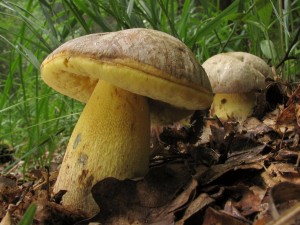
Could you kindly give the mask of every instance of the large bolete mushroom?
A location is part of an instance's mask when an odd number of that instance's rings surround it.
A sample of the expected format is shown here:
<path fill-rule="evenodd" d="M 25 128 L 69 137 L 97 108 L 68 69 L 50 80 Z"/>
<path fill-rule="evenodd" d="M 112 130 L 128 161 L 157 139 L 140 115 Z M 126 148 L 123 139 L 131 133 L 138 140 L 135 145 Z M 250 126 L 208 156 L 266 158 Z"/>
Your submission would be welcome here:
<path fill-rule="evenodd" d="M 167 34 L 153 30 L 138 28 L 114 32 L 87 35 L 70 41 L 60 46 L 44 60 L 41 67 L 42 79 L 51 87 L 61 93 L 87 103 L 76 125 L 69 141 L 54 189 L 54 193 L 63 190 L 67 190 L 62 203 L 71 210 L 82 210 L 90 216 L 99 210 L 91 195 L 90 190 L 95 183 L 107 177 L 114 177 L 119 179 L 132 178 L 145 175 L 148 169 L 149 161 L 150 137 L 150 112 L 156 120 L 160 120 L 160 113 L 173 119 L 178 119 L 188 111 L 209 108 L 212 101 L 212 93 L 210 83 L 204 70 L 199 64 L 191 51 L 179 40 Z"/>
<path fill-rule="evenodd" d="M 271 68 L 260 58 L 251 54 L 243 52 L 229 52 L 215 55 L 205 61 L 202 65 L 208 75 L 213 91 L 215 94 L 213 102 L 210 111 L 211 115 L 216 115 L 221 119 L 227 120 L 229 118 L 233 118 L 239 121 L 243 121 L 248 117 L 252 115 L 254 107 L 256 106 L 256 93 L 257 91 L 265 88 L 265 79 L 272 76 Z"/>

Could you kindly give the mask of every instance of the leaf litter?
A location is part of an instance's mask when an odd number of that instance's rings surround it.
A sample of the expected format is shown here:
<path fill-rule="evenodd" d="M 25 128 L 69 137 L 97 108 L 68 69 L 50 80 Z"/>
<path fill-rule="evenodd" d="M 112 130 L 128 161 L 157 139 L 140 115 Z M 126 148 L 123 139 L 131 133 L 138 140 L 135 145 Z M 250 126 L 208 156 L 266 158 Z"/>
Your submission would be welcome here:
<path fill-rule="evenodd" d="M 299 162 L 300 86 L 290 93 L 283 91 L 286 86 L 273 82 L 266 91 L 265 106 L 258 106 L 259 116 L 249 118 L 241 124 L 231 119 L 227 121 L 220 121 L 216 118 L 208 118 L 205 112 L 196 111 L 189 120 L 182 124 L 156 129 L 157 134 L 153 135 L 151 147 L 152 153 L 150 170 L 145 177 L 133 180 L 120 180 L 110 177 L 98 182 L 92 189 L 92 195 L 101 209 L 99 213 L 91 218 L 87 218 L 79 212 L 71 212 L 64 208 L 60 203 L 63 192 L 53 195 L 52 190 L 57 175 L 58 169 L 38 168 L 29 172 L 23 177 L 11 170 L 9 174 L 1 174 L 0 179 L 0 211 L 1 225 L 8 225 L 17 224 L 22 218 L 26 210 L 32 203 L 37 205 L 33 224 L 97 224 L 108 225 L 113 224 L 124 225 L 131 224 L 142 225 L 146 224 L 157 225 L 193 225 L 228 224 L 239 225 L 300 224 L 300 183 Z M 7 161 L 1 161 L 0 169 L 10 164 L 13 159 Z"/>

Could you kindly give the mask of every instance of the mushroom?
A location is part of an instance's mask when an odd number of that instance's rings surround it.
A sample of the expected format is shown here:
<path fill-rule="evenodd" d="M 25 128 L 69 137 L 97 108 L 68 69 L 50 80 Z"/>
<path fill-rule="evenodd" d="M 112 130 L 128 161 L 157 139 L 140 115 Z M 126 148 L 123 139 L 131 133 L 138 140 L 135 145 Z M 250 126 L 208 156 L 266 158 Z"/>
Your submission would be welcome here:
<path fill-rule="evenodd" d="M 165 33 L 149 29 L 137 28 L 115 32 L 92 34 L 80 37 L 67 42 L 59 47 L 45 59 L 41 66 L 42 79 L 51 87 L 61 93 L 85 103 L 87 103 L 76 125 L 70 138 L 54 189 L 54 194 L 62 190 L 67 190 L 62 200 L 62 204 L 70 210 L 80 210 L 91 216 L 100 210 L 91 195 L 91 189 L 94 184 L 107 177 L 114 177 L 120 179 L 139 177 L 145 175 L 149 167 L 150 143 L 150 112 L 154 119 L 160 121 L 161 116 L 166 117 L 170 115 L 171 120 L 176 120 L 193 110 L 209 108 L 212 101 L 212 91 L 207 75 L 196 59 L 192 52 L 179 40 Z"/>
<path fill-rule="evenodd" d="M 233 118 L 238 121 L 242 121 L 252 115 L 254 107 L 256 106 L 256 92 L 265 88 L 265 79 L 272 76 L 271 68 L 260 58 L 251 54 L 243 52 L 229 52 L 215 55 L 205 61 L 202 65 L 208 75 L 213 91 L 215 94 L 210 111 L 211 116 L 216 115 L 221 119 L 226 120 L 229 118 Z"/>

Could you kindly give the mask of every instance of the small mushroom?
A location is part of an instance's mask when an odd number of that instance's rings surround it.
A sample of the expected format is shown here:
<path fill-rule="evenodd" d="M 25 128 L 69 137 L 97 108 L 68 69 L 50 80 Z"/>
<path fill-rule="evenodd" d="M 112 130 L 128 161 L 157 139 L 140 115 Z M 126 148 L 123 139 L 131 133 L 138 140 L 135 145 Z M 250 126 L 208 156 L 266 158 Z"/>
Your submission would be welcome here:
<path fill-rule="evenodd" d="M 248 117 L 252 115 L 256 102 L 256 92 L 265 88 L 265 79 L 272 76 L 271 68 L 260 58 L 251 54 L 243 52 L 229 52 L 215 55 L 205 61 L 202 65 L 208 75 L 213 91 L 215 94 L 213 102 L 210 111 L 211 116 L 216 115 L 221 119 L 226 120 L 229 118 L 233 118 L 239 121 L 243 121 Z"/>
<path fill-rule="evenodd" d="M 107 177 L 114 177 L 119 179 L 132 178 L 145 175 L 148 169 L 150 144 L 150 112 L 154 119 L 165 122 L 168 114 L 172 121 L 178 119 L 193 110 L 209 108 L 213 98 L 210 84 L 207 75 L 187 46 L 175 38 L 162 32 L 148 29 L 138 28 L 114 32 L 87 35 L 67 42 L 58 48 L 45 59 L 41 66 L 42 79 L 51 87 L 61 93 L 85 103 L 86 105 L 76 125 L 70 138 L 54 189 L 54 194 L 62 190 L 68 190 L 62 200 L 62 204 L 71 210 L 80 210 L 91 216 L 100 210 L 91 195 L 91 189 L 94 184 Z"/>

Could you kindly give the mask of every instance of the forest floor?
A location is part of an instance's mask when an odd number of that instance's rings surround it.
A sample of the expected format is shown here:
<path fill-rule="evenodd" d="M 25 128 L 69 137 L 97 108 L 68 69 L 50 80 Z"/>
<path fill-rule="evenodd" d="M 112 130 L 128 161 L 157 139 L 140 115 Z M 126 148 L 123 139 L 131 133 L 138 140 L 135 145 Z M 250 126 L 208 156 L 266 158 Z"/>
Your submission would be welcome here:
<path fill-rule="evenodd" d="M 299 131 L 300 121 L 300 87 L 293 87 L 277 82 L 270 82 L 266 91 L 261 96 L 256 112 L 258 116 L 249 118 L 245 121 L 239 123 L 233 120 L 221 121 L 216 118 L 207 118 L 205 113 L 197 111 L 191 116 L 192 126 L 184 126 L 160 127 L 159 140 L 155 134 L 152 139 L 152 154 L 150 170 L 143 179 L 131 180 L 119 180 L 112 178 L 104 179 L 93 186 L 92 191 L 95 200 L 102 210 L 92 218 L 86 218 L 83 214 L 68 212 L 60 203 L 61 197 L 51 193 L 58 171 L 54 169 L 45 168 L 28 171 L 25 179 L 14 171 L 7 175 L 0 176 L 0 219 L 4 218 L 0 225 L 16 224 L 20 221 L 29 205 L 34 204 L 36 208 L 33 224 L 105 224 L 114 224 L 197 225 L 223 224 L 240 225 L 261 225 L 274 224 L 279 225 L 300 224 L 300 169 L 299 165 L 300 153 Z M 0 170 L 10 163 L 1 160 Z"/>

